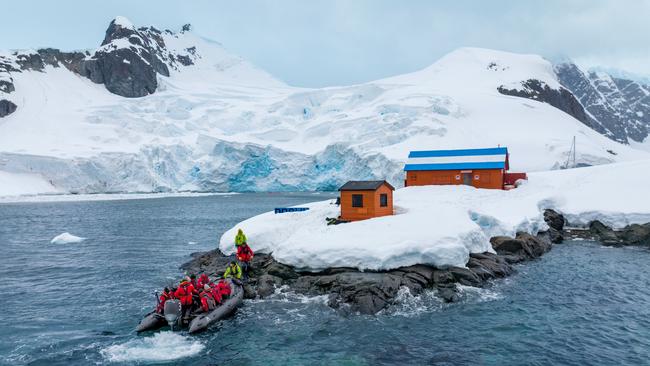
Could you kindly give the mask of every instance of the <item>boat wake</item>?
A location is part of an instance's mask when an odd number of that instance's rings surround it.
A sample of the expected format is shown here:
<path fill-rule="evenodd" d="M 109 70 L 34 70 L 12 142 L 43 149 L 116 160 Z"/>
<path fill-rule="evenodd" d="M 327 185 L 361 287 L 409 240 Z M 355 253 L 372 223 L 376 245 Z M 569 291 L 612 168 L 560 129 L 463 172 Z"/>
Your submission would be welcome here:
<path fill-rule="evenodd" d="M 105 359 L 111 362 L 135 362 L 168 361 L 177 359 L 190 357 L 198 354 L 206 347 L 200 342 L 192 339 L 172 332 L 159 332 L 150 337 L 135 339 L 122 344 L 113 345 L 103 349 L 100 352 Z"/>

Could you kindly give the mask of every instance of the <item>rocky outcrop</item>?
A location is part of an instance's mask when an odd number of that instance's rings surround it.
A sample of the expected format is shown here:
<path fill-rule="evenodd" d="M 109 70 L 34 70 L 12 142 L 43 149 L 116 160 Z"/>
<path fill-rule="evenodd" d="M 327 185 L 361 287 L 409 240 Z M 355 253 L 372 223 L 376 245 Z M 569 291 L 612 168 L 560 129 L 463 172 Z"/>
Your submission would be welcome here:
<path fill-rule="evenodd" d="M 0 100 L 0 118 L 4 117 L 14 112 L 17 108 L 15 104 L 8 100 L 4 99 Z"/>
<path fill-rule="evenodd" d="M 503 86 L 498 87 L 499 93 L 519 97 L 536 100 L 550 105 L 561 110 L 577 119 L 589 126 L 591 122 L 586 113 L 583 107 L 573 94 L 568 90 L 562 87 L 555 89 L 551 88 L 545 83 L 539 80 L 534 79 L 530 79 L 521 83 L 521 88 L 516 88 L 510 89 Z"/>
<path fill-rule="evenodd" d="M 328 295 L 328 306 L 344 311 L 374 314 L 388 307 L 394 303 L 401 289 L 406 288 L 411 294 L 416 295 L 427 289 L 435 289 L 438 296 L 446 302 L 453 302 L 458 300 L 457 284 L 478 287 L 482 286 L 493 279 L 506 277 L 514 272 L 513 264 L 537 258 L 551 249 L 551 242 L 545 237 L 538 237 L 520 232 L 515 238 L 503 237 L 493 238 L 492 243 L 496 253 L 472 253 L 465 268 L 456 267 L 438 268 L 427 265 L 416 265 L 385 271 L 366 271 L 362 272 L 352 268 L 331 268 L 321 272 L 301 272 L 292 267 L 278 262 L 269 254 L 257 254 L 252 262 L 250 277 L 245 286 L 246 298 L 265 298 L 284 286 L 295 292 L 312 296 Z M 195 253 L 191 261 L 181 266 L 183 270 L 193 273 L 206 273 L 211 276 L 220 276 L 228 263 L 235 258 L 226 256 L 217 249 L 206 253 Z"/>
<path fill-rule="evenodd" d="M 554 65 L 555 72 L 560 82 L 576 96 L 590 117 L 590 127 L 616 141 L 627 143 L 630 139 L 641 143 L 648 136 L 650 127 L 650 86 L 640 82 L 613 76 L 604 72 L 584 72 L 577 66 L 569 61 Z"/>
<path fill-rule="evenodd" d="M 578 238 L 598 241 L 604 245 L 609 246 L 641 246 L 650 247 L 650 223 L 640 224 L 634 224 L 626 226 L 622 229 L 616 230 L 599 221 L 591 221 L 587 228 L 573 228 L 565 230 L 565 234 L 573 238 Z"/>
<path fill-rule="evenodd" d="M 193 47 L 179 51 L 171 51 L 167 49 L 162 32 L 154 27 L 136 28 L 125 19 L 118 17 L 110 23 L 100 47 L 96 51 L 76 52 L 63 52 L 57 49 L 48 48 L 22 53 L 15 52 L 9 57 L 0 57 L 0 91 L 11 92 L 15 89 L 10 77 L 13 72 L 35 71 L 43 72 L 47 66 L 58 67 L 64 66 L 71 71 L 87 78 L 96 83 L 105 85 L 106 89 L 112 93 L 126 97 L 141 97 L 154 93 L 158 85 L 157 75 L 170 76 L 170 69 L 192 65 L 198 56 Z M 176 36 L 172 31 L 164 31 L 169 36 Z M 188 31 L 191 26 L 185 25 L 182 32 Z"/>

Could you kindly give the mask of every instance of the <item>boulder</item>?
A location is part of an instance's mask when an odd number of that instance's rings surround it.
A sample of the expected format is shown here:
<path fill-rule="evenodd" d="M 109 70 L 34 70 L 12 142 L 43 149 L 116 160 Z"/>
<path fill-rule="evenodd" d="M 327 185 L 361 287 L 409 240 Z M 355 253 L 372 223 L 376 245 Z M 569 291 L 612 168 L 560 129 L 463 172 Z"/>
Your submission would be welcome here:
<path fill-rule="evenodd" d="M 13 81 L 11 78 L 8 80 L 0 80 L 0 92 L 9 93 L 11 93 L 15 91 L 15 87 L 13 83 Z"/>
<path fill-rule="evenodd" d="M 606 245 L 616 245 L 620 244 L 620 240 L 614 230 L 601 222 L 596 220 L 597 221 L 592 221 L 589 225 L 589 232 L 592 237 Z"/>
<path fill-rule="evenodd" d="M 515 263 L 536 258 L 542 255 L 550 250 L 552 245 L 551 242 L 531 235 L 527 233 L 519 232 L 515 238 L 504 236 L 498 236 L 490 239 L 493 248 L 499 255 L 506 256 L 504 259 L 509 263 Z"/>
<path fill-rule="evenodd" d="M 274 293 L 276 289 L 282 285 L 282 279 L 278 277 L 267 274 L 257 277 L 255 289 L 252 290 L 252 298 L 256 298 L 255 293 L 261 298 L 267 297 Z"/>
<path fill-rule="evenodd" d="M 650 246 L 650 222 L 642 225 L 634 224 L 627 226 L 620 231 L 617 236 L 624 244 L 642 246 Z"/>
<path fill-rule="evenodd" d="M 4 99 L 0 100 L 0 118 L 4 117 L 16 111 L 17 107 L 14 103 L 8 100 Z"/>
<path fill-rule="evenodd" d="M 547 209 L 542 213 L 545 221 L 549 227 L 558 231 L 562 231 L 565 225 L 566 220 L 563 215 L 551 209 Z"/>
<path fill-rule="evenodd" d="M 481 279 L 477 274 L 473 272 L 466 268 L 456 267 L 452 267 L 448 269 L 452 276 L 454 277 L 455 281 L 463 285 L 476 287 L 481 285 L 483 281 Z"/>

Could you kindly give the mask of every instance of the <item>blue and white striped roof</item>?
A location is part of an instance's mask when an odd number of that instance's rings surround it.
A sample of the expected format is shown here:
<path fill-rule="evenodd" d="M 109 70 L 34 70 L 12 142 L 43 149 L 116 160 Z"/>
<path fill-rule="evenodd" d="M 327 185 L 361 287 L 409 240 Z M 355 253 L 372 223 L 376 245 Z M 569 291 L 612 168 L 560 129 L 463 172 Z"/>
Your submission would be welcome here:
<path fill-rule="evenodd" d="M 495 148 L 448 150 L 411 151 L 404 169 L 406 171 L 437 170 L 454 170 L 477 169 L 508 169 L 508 152 L 506 147 L 498 147 Z"/>

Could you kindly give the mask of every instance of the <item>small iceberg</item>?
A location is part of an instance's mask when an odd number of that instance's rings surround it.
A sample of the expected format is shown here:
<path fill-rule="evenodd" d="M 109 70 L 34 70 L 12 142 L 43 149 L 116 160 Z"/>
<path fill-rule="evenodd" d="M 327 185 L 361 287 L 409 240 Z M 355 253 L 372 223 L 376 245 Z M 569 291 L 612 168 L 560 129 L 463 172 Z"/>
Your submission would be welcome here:
<path fill-rule="evenodd" d="M 51 241 L 52 244 L 59 244 L 78 243 L 83 241 L 87 239 L 85 238 L 76 236 L 71 234 L 67 232 L 65 232 L 53 238 Z"/>

